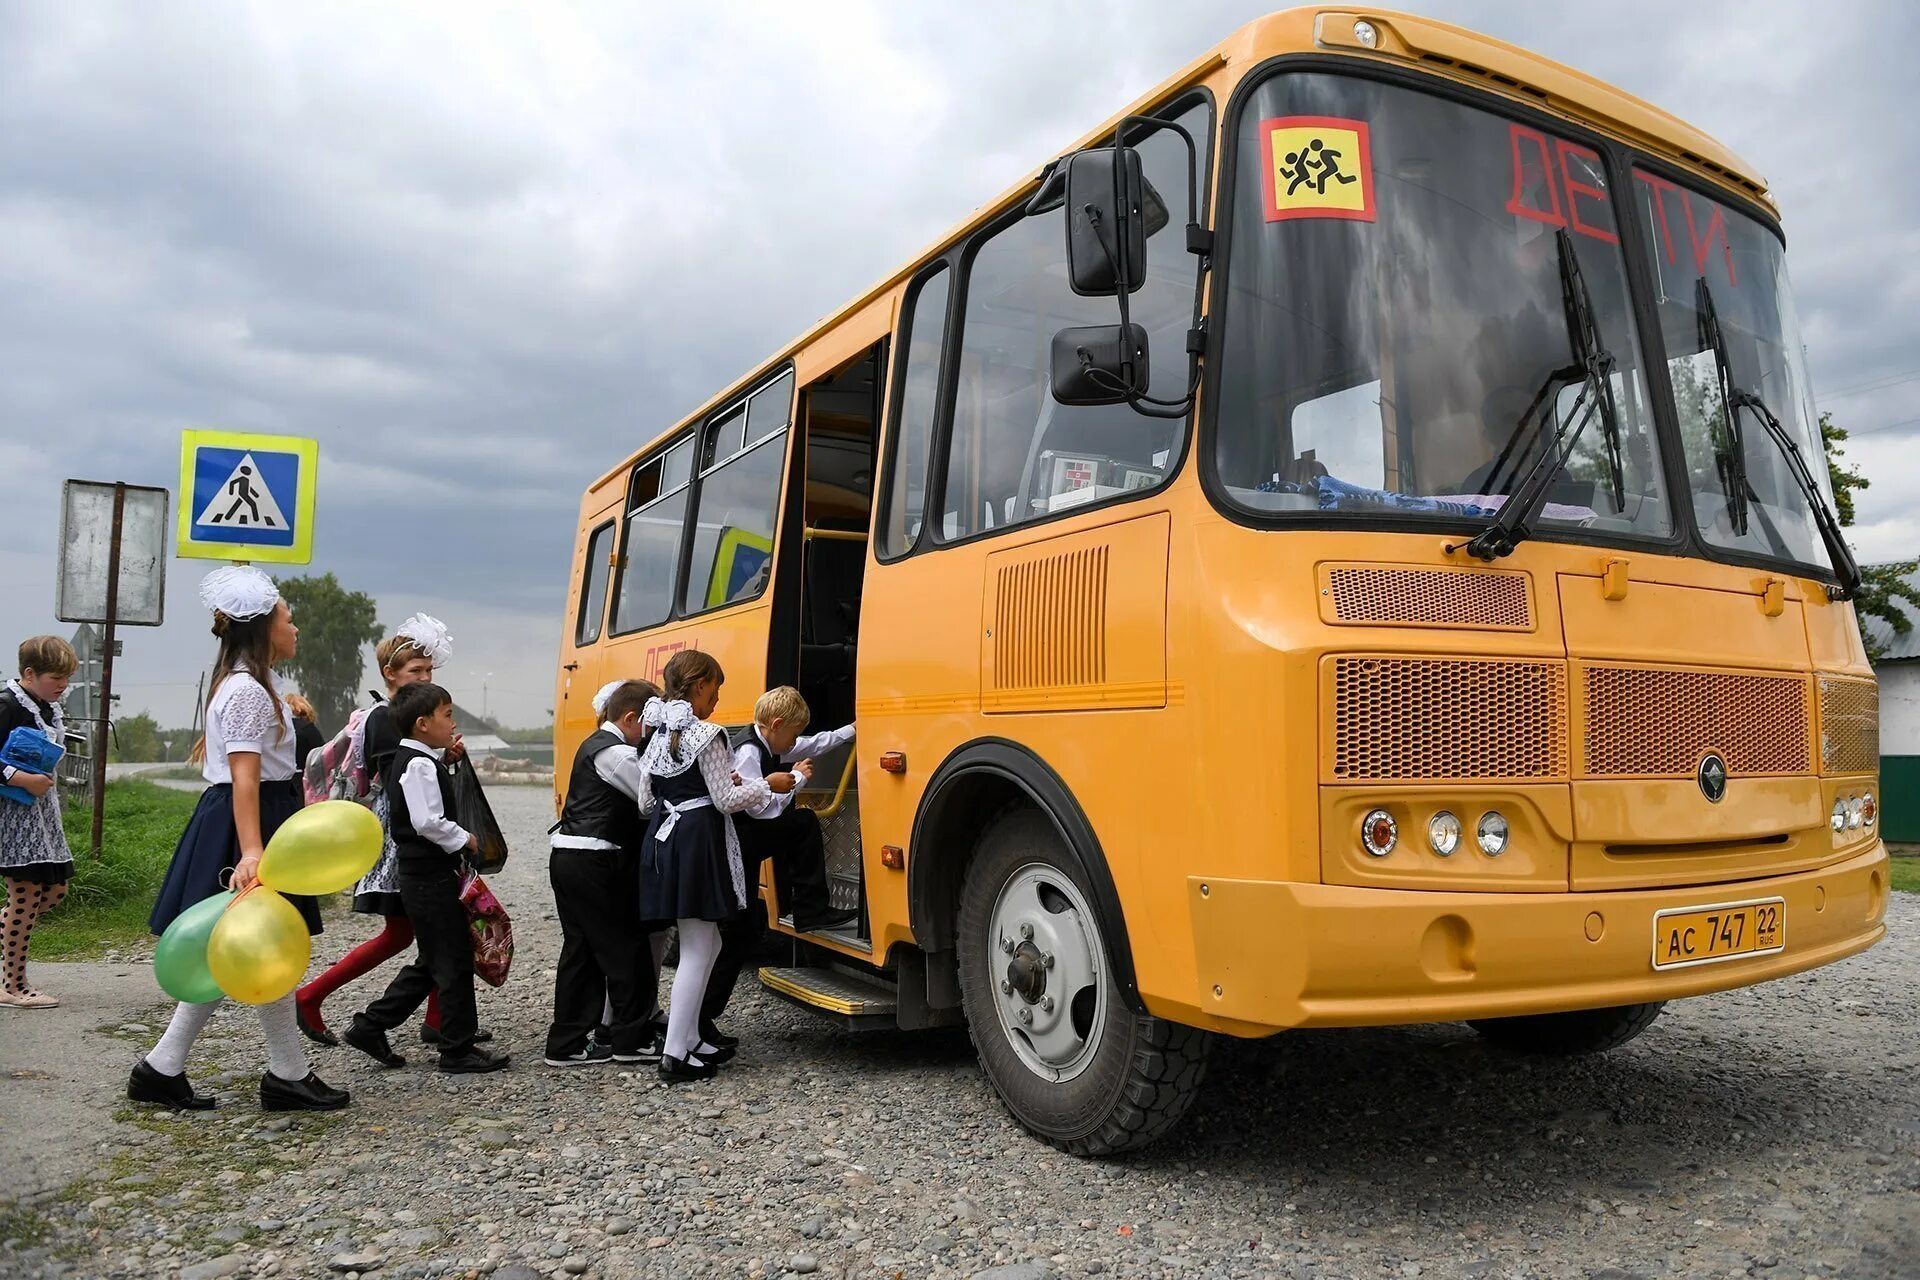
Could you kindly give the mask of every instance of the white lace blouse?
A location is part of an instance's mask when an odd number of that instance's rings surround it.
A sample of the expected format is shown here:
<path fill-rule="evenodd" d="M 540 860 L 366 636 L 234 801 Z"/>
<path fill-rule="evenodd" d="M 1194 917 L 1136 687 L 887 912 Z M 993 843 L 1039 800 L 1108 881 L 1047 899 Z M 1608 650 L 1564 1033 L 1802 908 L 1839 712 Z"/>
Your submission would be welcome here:
<path fill-rule="evenodd" d="M 249 674 L 237 670 L 228 674 L 220 683 L 208 706 L 203 777 L 211 784 L 231 784 L 232 776 L 228 755 L 233 752 L 258 754 L 261 759 L 261 781 L 282 781 L 296 777 L 295 736 L 291 712 L 282 700 L 276 718 L 274 702 L 267 689 Z"/>

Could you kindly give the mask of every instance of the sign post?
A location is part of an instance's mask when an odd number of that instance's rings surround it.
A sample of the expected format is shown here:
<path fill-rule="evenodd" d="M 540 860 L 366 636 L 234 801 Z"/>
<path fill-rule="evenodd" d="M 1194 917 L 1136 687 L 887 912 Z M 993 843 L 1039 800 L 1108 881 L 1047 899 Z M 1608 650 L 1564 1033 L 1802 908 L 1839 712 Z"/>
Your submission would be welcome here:
<path fill-rule="evenodd" d="M 160 626 L 164 612 L 165 541 L 169 495 L 166 490 L 117 482 L 108 483 L 68 480 L 63 488 L 61 544 L 57 571 L 56 616 L 65 621 L 102 624 L 101 673 L 95 704 L 91 768 L 91 855 L 97 860 L 102 852 L 107 750 L 112 721 L 112 675 L 118 642 L 114 636 L 117 624 Z"/>

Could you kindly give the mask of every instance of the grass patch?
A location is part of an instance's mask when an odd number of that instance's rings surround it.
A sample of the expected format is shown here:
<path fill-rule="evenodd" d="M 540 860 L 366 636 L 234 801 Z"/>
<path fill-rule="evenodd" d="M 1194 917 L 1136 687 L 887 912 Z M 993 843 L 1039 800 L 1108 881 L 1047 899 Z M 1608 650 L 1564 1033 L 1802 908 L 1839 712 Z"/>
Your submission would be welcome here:
<path fill-rule="evenodd" d="M 198 796 L 127 778 L 107 787 L 102 856 L 98 861 L 89 856 L 91 813 L 85 793 L 63 798 L 66 835 L 77 865 L 65 900 L 35 926 L 31 952 L 36 960 L 88 959 L 113 946 L 130 944 L 147 936 L 146 922 L 174 849 L 198 801 Z"/>
<path fill-rule="evenodd" d="M 1891 873 L 1890 877 L 1892 889 L 1920 893 L 1920 857 L 1908 857 L 1895 857 L 1890 860 Z"/>

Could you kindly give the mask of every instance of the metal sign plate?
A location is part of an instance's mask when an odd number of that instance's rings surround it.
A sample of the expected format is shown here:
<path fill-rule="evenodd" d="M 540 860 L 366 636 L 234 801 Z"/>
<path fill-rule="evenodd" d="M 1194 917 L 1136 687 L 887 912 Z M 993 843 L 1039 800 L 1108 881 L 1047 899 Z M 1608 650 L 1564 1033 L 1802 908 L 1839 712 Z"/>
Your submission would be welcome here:
<path fill-rule="evenodd" d="M 55 616 L 64 622 L 106 623 L 115 484 L 68 479 L 63 486 L 61 538 L 58 555 Z M 170 492 L 163 488 L 126 485 L 123 505 L 116 624 L 127 626 L 158 626 L 163 624 Z"/>

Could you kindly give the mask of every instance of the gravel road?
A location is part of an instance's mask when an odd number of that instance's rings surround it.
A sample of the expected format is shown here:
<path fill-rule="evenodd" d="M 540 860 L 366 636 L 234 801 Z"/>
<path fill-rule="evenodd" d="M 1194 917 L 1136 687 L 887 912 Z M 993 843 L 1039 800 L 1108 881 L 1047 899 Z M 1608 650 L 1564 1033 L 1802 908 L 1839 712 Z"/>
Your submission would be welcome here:
<path fill-rule="evenodd" d="M 66 1181 L 0 1205 L 0 1276 L 494 1276 L 977 1276 L 1014 1280 L 1046 1276 L 1585 1277 L 1864 1277 L 1920 1275 L 1920 1023 L 1912 999 L 1920 948 L 1920 896 L 1895 895 L 1892 939 L 1861 958 L 1758 989 L 1678 1003 L 1635 1044 L 1593 1061 L 1549 1065 L 1497 1055 L 1460 1026 L 1291 1035 L 1219 1049 L 1206 1094 L 1174 1137 L 1124 1162 L 1077 1162 L 1028 1139 L 1005 1117 L 977 1069 L 964 1034 L 849 1036 L 744 984 L 730 1021 L 747 1035 L 740 1059 L 715 1082 L 669 1090 L 647 1072 L 543 1069 L 538 1060 L 556 944 L 542 834 L 552 811 L 544 788 L 497 788 L 491 796 L 517 854 L 494 885 L 517 919 L 519 954 L 507 988 L 481 993 L 482 1017 L 517 1061 L 497 1077 L 442 1078 L 416 1043 L 407 1069 L 387 1073 L 347 1048 L 317 1051 L 321 1075 L 354 1091 L 355 1106 L 333 1117 L 263 1117 L 252 1095 L 263 1054 L 250 1016 L 218 1016 L 190 1070 L 223 1097 L 218 1112 L 186 1118 L 132 1111 L 117 1092 L 165 1008 L 133 964 L 41 966 L 37 985 L 71 997 L 63 1010 L 0 1021 L 0 1170 L 14 1171 L 27 1145 Z M 328 961 L 369 931 L 350 918 L 318 940 Z M 328 1006 L 336 1026 L 376 990 L 370 979 Z M 98 1097 L 90 1126 L 72 1126 L 75 1098 Z"/>

